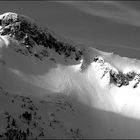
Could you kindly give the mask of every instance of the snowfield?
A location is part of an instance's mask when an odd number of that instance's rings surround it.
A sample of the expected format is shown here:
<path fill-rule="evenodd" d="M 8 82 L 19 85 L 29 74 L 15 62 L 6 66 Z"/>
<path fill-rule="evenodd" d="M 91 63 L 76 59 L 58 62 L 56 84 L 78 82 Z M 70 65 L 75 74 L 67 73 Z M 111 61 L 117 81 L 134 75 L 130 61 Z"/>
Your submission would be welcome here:
<path fill-rule="evenodd" d="M 15 22 L 11 23 L 5 25 L 5 20 L 13 19 L 16 21 L 15 13 L 6 13 L 7 19 L 1 15 L 0 18 L 4 22 L 1 28 L 0 45 L 0 125 L 0 137 L 10 139 L 10 133 L 13 137 L 36 138 L 72 138 L 76 139 L 89 138 L 140 138 L 139 130 L 140 126 L 140 60 L 123 57 L 109 52 L 103 52 L 92 47 L 86 47 L 70 46 L 49 36 L 49 38 L 44 32 L 44 36 L 50 41 L 52 46 L 48 47 L 36 43 L 28 32 L 29 31 L 23 31 L 27 34 L 22 38 L 18 40 L 10 28 L 15 26 Z M 25 23 L 29 21 L 24 16 L 23 18 Z M 32 25 L 33 24 L 28 24 L 27 29 Z M 20 28 L 18 30 L 17 34 L 20 34 Z M 28 46 L 32 42 L 33 46 Z"/>

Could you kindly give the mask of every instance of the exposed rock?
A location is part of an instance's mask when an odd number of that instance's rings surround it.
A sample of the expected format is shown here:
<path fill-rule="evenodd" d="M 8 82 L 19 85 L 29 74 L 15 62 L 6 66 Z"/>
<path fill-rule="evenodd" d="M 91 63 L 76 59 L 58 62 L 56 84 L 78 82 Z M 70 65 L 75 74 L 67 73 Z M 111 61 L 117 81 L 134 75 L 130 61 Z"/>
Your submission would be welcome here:
<path fill-rule="evenodd" d="M 47 29 L 43 28 L 42 28 L 37 25 L 30 19 L 22 15 L 19 15 L 15 13 L 7 13 L 2 15 L 0 16 L 2 16 L 0 20 L 1 20 L 1 28 L 0 32 L 1 36 L 8 35 L 16 40 L 22 44 L 23 44 L 24 48 L 25 49 L 19 48 L 17 48 L 16 51 L 17 52 L 28 55 L 27 54 L 27 53 L 38 58 L 38 59 L 42 60 L 42 57 L 48 57 L 47 53 L 46 53 L 48 48 L 53 50 L 60 55 L 64 55 L 65 58 L 73 57 L 74 60 L 78 61 L 80 60 L 82 56 L 82 52 L 79 48 L 68 43 L 63 42 L 58 40 L 51 35 L 51 34 Z M 40 46 L 38 45 L 43 46 L 43 51 L 39 52 L 35 49 L 33 48 L 37 48 L 34 46 Z M 27 50 L 27 52 L 25 53 L 25 50 Z"/>
<path fill-rule="evenodd" d="M 125 86 L 129 85 L 129 84 L 132 80 L 136 82 L 135 83 L 133 87 L 134 88 L 136 88 L 140 81 L 140 74 L 137 73 L 133 71 L 127 72 L 129 73 L 124 73 L 120 71 L 112 66 L 107 62 L 106 62 L 101 58 L 99 56 L 95 56 L 93 60 L 94 62 L 99 64 L 101 71 L 102 69 L 102 73 L 101 80 L 108 72 L 110 76 L 110 83 L 112 83 L 116 85 L 118 87 Z"/>

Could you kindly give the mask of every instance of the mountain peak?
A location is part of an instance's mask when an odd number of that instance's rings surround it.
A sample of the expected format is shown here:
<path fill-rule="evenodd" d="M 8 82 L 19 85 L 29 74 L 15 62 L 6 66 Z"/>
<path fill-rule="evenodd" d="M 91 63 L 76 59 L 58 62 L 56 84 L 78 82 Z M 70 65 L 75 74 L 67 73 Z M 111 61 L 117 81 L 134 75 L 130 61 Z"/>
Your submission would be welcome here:
<path fill-rule="evenodd" d="M 60 41 L 59 39 L 58 39 L 46 28 L 41 27 L 38 25 L 31 19 L 23 15 L 16 14 L 16 13 L 9 12 L 1 15 L 0 16 L 0 24 L 1 26 L 0 31 L 0 35 L 3 36 L 7 36 L 15 40 L 21 45 L 22 45 L 22 48 L 16 48 L 16 52 L 20 52 L 21 54 L 25 54 L 26 51 L 26 55 L 31 55 L 36 57 L 40 59 L 41 61 L 43 58 L 44 57 L 48 57 L 49 51 L 52 50 L 59 55 L 64 57 L 66 59 L 70 58 L 71 59 L 75 61 L 77 61 L 81 60 L 82 55 L 82 51 L 78 47 L 67 42 Z"/>
<path fill-rule="evenodd" d="M 137 87 L 140 81 L 140 74 L 138 72 L 132 71 L 130 69 L 130 71 L 126 73 L 122 72 L 118 69 L 115 67 L 111 65 L 107 62 L 101 57 L 99 56 L 97 56 L 93 58 L 94 61 L 93 62 L 97 64 L 96 68 L 100 74 L 102 80 L 105 76 L 106 78 L 107 73 L 109 76 L 108 75 L 109 81 L 109 83 L 112 84 L 116 85 L 118 87 L 127 86 L 132 82 L 133 82 L 132 87 L 135 88 Z"/>

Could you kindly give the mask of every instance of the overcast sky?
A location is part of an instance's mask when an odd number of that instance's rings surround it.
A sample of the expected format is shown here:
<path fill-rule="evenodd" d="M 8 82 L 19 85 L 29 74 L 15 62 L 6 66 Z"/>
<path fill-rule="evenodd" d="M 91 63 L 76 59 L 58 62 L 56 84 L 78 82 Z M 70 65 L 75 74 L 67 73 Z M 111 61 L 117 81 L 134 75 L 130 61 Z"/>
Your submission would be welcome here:
<path fill-rule="evenodd" d="M 4 1 L 0 1 L 0 6 L 1 8 L 0 13 L 9 12 L 16 12 L 30 17 L 36 20 L 41 24 L 49 28 L 60 35 L 70 39 L 76 42 L 81 43 L 88 44 L 101 50 L 114 52 L 123 56 L 138 58 L 140 59 L 140 2 L 138 1 L 120 2 L 122 1 L 100 1 L 78 2 L 70 1 L 72 2 L 61 1 L 63 2 L 58 1 L 54 2 L 44 1 Z"/>

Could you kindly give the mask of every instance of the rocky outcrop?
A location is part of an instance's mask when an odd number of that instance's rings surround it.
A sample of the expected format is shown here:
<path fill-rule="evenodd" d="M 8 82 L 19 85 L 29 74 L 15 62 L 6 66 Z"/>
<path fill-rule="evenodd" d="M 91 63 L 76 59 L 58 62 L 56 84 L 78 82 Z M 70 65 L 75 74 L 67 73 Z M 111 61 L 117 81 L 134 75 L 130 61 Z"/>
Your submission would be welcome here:
<path fill-rule="evenodd" d="M 49 53 L 49 49 L 51 49 L 60 55 L 64 56 L 64 58 L 71 58 L 75 60 L 76 61 L 80 60 L 82 56 L 82 51 L 77 47 L 69 43 L 60 41 L 51 34 L 48 30 L 37 25 L 30 19 L 22 15 L 19 15 L 15 13 L 6 13 L 0 16 L 0 24 L 1 28 L 0 33 L 1 36 L 7 35 L 16 40 L 22 45 L 26 48 L 24 50 L 21 48 L 17 48 L 16 51 L 22 54 L 27 55 L 32 55 L 41 60 L 44 58 L 42 57 L 47 57 Z M 34 47 L 37 46 L 39 47 Z"/>
<path fill-rule="evenodd" d="M 112 83 L 116 85 L 118 87 L 119 87 L 130 85 L 128 84 L 132 81 L 134 81 L 133 89 L 134 87 L 135 89 L 138 85 L 140 81 L 140 74 L 133 71 L 127 72 L 129 73 L 124 73 L 115 68 L 108 63 L 106 62 L 101 58 L 97 56 L 98 57 L 94 57 L 93 61 L 99 64 L 103 72 L 102 76 L 100 77 L 103 78 L 108 72 L 110 76 L 110 84 L 112 84 Z"/>

